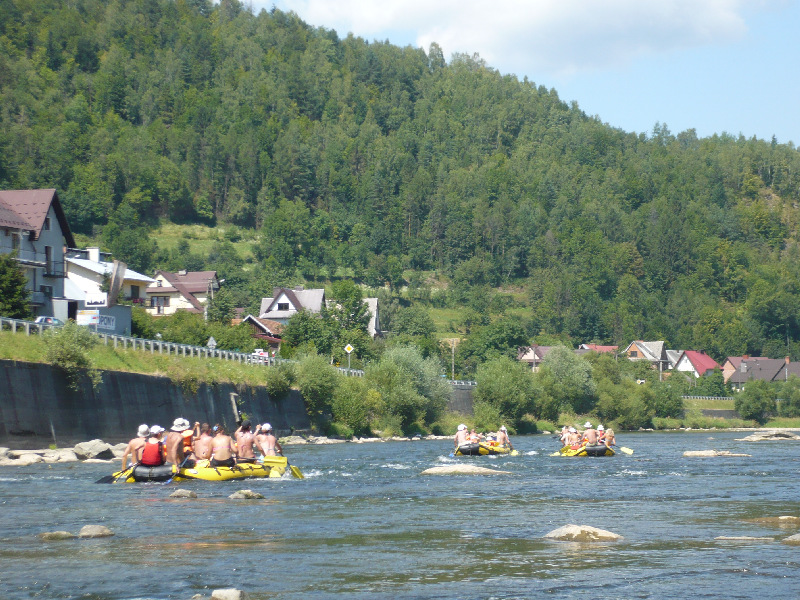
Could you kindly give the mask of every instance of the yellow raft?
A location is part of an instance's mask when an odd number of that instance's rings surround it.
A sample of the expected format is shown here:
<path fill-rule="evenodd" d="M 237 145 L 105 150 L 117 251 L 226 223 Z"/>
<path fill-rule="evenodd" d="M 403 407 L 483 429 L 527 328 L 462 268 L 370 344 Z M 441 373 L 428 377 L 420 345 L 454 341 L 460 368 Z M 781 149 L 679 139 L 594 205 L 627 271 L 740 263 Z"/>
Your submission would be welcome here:
<path fill-rule="evenodd" d="M 602 444 L 592 446 L 588 446 L 584 444 L 576 448 L 569 446 L 562 447 L 559 451 L 560 454 L 566 456 L 587 456 L 591 457 L 608 456 L 615 456 L 615 451 L 611 448 Z"/>
<path fill-rule="evenodd" d="M 268 456 L 263 458 L 263 463 L 241 463 L 231 467 L 210 467 L 208 460 L 197 461 L 196 465 L 179 468 L 175 465 L 168 464 L 155 467 L 149 467 L 142 465 L 131 467 L 124 471 L 119 471 L 97 482 L 120 483 L 157 482 L 174 481 L 178 482 L 191 480 L 224 481 L 237 479 L 279 477 L 283 476 L 287 468 L 287 459 L 282 456 Z"/>
<path fill-rule="evenodd" d="M 504 455 L 509 454 L 514 456 L 519 453 L 515 450 L 511 450 L 508 446 L 500 445 L 495 442 L 485 441 L 481 442 L 473 442 L 460 445 L 455 452 L 455 456 L 473 456 L 496 455 Z"/>

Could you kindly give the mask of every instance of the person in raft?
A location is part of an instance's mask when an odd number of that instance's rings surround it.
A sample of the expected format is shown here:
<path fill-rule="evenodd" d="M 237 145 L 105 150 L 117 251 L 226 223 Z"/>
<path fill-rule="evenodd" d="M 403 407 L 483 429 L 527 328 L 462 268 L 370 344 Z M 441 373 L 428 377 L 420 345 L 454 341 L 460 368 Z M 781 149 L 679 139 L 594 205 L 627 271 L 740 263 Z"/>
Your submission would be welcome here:
<path fill-rule="evenodd" d="M 255 437 L 251 431 L 251 422 L 248 420 L 244 420 L 234 433 L 237 450 L 237 463 L 255 463 L 256 461 L 254 450 Z"/>
<path fill-rule="evenodd" d="M 587 446 L 594 446 L 598 445 L 598 435 L 597 431 L 593 428 L 591 422 L 587 421 L 584 425 L 584 431 L 581 440 Z"/>
<path fill-rule="evenodd" d="M 162 440 L 163 428 L 157 425 L 150 426 L 150 433 L 143 447 L 139 463 L 145 466 L 151 467 L 163 465 L 166 461 L 166 454 L 164 442 Z"/>
<path fill-rule="evenodd" d="M 457 450 L 459 447 L 467 442 L 467 428 L 465 424 L 459 424 L 457 430 L 457 432 L 454 437 L 455 450 Z"/>
<path fill-rule="evenodd" d="M 258 425 L 256 429 L 256 443 L 263 456 L 272 456 L 283 455 L 282 448 L 273 432 L 273 429 L 269 422 L 262 425 Z"/>
<path fill-rule="evenodd" d="M 143 424 L 138 427 L 137 437 L 132 439 L 126 447 L 122 456 L 122 469 L 124 472 L 128 467 L 127 460 L 130 455 L 132 465 L 139 463 L 141 452 L 148 437 L 150 432 L 149 427 L 145 424 Z"/>
<path fill-rule="evenodd" d="M 198 438 L 195 439 L 193 443 L 193 449 L 196 460 L 206 460 L 211 458 L 214 438 L 211 434 L 211 426 L 207 423 L 202 423 L 199 428 L 200 433 Z"/>
<path fill-rule="evenodd" d="M 211 429 L 214 434 L 212 449 L 212 454 L 209 465 L 211 468 L 220 466 L 229 467 L 234 467 L 236 463 L 234 456 L 236 452 L 236 445 L 230 436 L 226 435 L 224 427 L 218 424 Z"/>
<path fill-rule="evenodd" d="M 181 418 L 176 418 L 171 428 L 166 437 L 165 442 L 167 461 L 176 465 L 182 465 L 184 459 L 183 440 L 183 432 L 189 429 L 189 424 L 188 420 Z"/>
<path fill-rule="evenodd" d="M 501 426 L 496 435 L 496 440 L 498 444 L 502 446 L 508 446 L 513 451 L 513 446 L 510 441 L 505 425 Z"/>

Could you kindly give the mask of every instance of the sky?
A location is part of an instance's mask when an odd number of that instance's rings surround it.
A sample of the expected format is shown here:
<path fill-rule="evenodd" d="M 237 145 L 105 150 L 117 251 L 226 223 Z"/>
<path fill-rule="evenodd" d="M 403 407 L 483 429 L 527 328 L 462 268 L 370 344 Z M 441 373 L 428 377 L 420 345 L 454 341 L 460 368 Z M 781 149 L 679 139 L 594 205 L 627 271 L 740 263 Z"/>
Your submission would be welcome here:
<path fill-rule="evenodd" d="M 477 54 L 492 68 L 555 90 L 563 101 L 576 103 L 585 113 L 623 131 L 651 134 L 656 123 L 665 124 L 674 135 L 693 128 L 700 138 L 720 133 L 800 144 L 800 0 L 324 0 L 242 0 L 256 12 L 274 7 L 295 13 L 309 25 L 335 30 L 341 39 L 349 35 L 428 50 L 432 42 L 439 44 L 448 60 L 455 53 Z"/>

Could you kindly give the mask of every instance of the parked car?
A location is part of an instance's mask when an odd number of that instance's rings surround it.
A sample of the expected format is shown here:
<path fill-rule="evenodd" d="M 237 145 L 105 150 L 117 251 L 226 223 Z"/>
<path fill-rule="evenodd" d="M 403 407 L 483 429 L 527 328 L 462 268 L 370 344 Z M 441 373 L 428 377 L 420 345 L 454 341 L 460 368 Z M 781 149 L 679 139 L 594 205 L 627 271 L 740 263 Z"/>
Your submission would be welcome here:
<path fill-rule="evenodd" d="M 65 324 L 61 320 L 51 316 L 39 316 L 33 321 L 37 324 L 41 324 L 55 326 L 62 326 Z"/>

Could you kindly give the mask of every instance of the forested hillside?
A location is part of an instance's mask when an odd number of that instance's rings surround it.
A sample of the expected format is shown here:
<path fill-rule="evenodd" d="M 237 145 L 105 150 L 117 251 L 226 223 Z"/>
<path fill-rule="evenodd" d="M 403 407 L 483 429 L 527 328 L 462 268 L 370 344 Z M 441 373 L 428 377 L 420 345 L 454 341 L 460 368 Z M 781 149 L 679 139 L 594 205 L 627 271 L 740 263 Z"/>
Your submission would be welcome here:
<path fill-rule="evenodd" d="M 257 301 L 275 286 L 346 275 L 375 288 L 387 283 L 402 302 L 460 309 L 455 325 L 462 371 L 469 372 L 494 350 L 545 339 L 626 344 L 634 339 L 664 339 L 671 348 L 702 349 L 718 359 L 743 353 L 800 358 L 800 253 L 798 247 L 800 156 L 794 146 L 722 134 L 699 140 L 692 130 L 675 134 L 659 123 L 646 135 L 620 131 L 560 100 L 556 91 L 497 72 L 475 55 L 446 58 L 436 44 L 425 50 L 342 36 L 279 11 L 251 14 L 238 1 L 180 0 L 4 0 L 0 6 L 0 188 L 57 188 L 73 229 L 144 273 L 159 267 L 217 268 L 239 303 Z M 205 256 L 160 250 L 148 232 L 165 221 L 225 226 L 226 233 Z M 240 240 L 252 241 L 252 262 L 245 262 L 232 248 Z M 409 318 L 389 323 L 393 331 L 415 335 Z M 431 272 L 443 289 L 430 290 Z"/>

